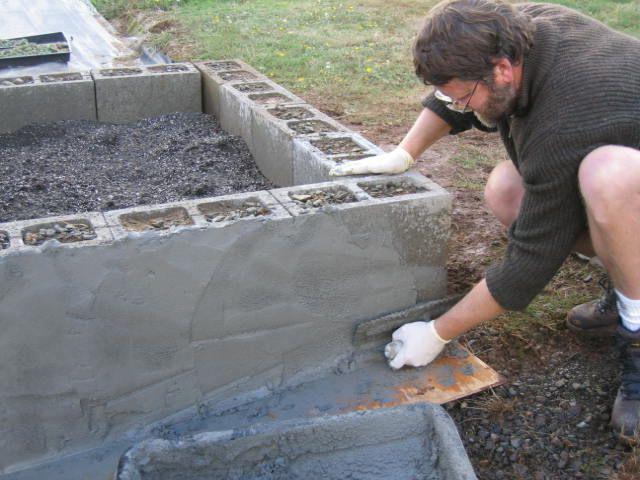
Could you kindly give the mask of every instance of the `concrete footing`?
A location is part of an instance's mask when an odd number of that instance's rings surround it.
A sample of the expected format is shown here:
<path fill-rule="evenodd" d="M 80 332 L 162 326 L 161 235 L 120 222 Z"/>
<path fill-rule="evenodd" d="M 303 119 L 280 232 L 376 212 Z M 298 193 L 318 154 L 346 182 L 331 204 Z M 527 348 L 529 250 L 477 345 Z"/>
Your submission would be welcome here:
<path fill-rule="evenodd" d="M 298 478 L 331 479 L 359 478 L 365 480 L 383 479 L 406 480 L 419 478 L 424 479 L 475 480 L 475 476 L 453 423 L 440 406 L 423 404 L 298 420 L 291 420 L 259 425 L 252 428 L 204 433 L 174 441 L 156 439 L 146 441 L 129 450 L 122 458 L 116 480 L 139 480 L 143 478 L 156 478 L 166 480 L 184 480 L 210 478 L 258 479 L 267 478 L 294 479 Z"/>

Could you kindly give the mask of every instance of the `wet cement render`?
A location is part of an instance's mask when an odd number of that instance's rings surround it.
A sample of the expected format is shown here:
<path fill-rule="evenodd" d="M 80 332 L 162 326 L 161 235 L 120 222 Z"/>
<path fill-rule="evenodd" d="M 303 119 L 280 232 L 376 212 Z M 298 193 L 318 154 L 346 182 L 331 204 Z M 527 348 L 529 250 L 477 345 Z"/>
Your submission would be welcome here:
<path fill-rule="evenodd" d="M 26 126 L 12 134 L 0 134 L 0 222 L 12 221 L 87 211 L 100 211 L 266 189 L 275 187 L 259 171 L 244 141 L 223 131 L 214 117 L 199 113 L 180 113 L 142 120 L 126 126 L 82 121 L 64 121 L 48 124 Z"/>

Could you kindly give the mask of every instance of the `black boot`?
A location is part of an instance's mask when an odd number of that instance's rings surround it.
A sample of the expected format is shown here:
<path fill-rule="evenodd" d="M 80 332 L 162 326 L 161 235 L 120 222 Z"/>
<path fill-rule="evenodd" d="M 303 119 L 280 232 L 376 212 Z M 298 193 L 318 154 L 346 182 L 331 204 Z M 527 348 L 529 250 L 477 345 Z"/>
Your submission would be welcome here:
<path fill-rule="evenodd" d="M 621 357 L 622 365 L 621 385 L 618 390 L 611 416 L 611 425 L 615 432 L 621 435 L 622 439 L 636 441 L 640 440 L 640 331 L 632 332 L 620 325 L 617 331 L 623 343 L 623 349 Z"/>
<path fill-rule="evenodd" d="M 603 296 L 599 299 L 576 306 L 567 314 L 566 321 L 566 325 L 570 330 L 581 333 L 594 336 L 614 336 L 619 320 L 617 305 L 617 298 L 612 284 L 606 276 L 598 281 L 604 292 Z"/>

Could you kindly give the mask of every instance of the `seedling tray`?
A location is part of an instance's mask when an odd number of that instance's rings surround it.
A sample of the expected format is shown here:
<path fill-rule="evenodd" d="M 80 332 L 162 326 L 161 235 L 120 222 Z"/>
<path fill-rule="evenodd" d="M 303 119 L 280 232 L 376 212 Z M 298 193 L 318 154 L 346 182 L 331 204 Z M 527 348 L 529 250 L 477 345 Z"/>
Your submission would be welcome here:
<path fill-rule="evenodd" d="M 6 39 L 0 39 L 0 68 L 7 67 L 15 67 L 31 65 L 53 61 L 66 62 L 70 59 L 71 48 L 63 32 L 52 33 Z M 24 53 L 24 46 L 29 44 L 42 45 L 51 45 L 53 50 L 58 50 L 47 53 Z M 9 50 L 15 50 L 16 54 L 14 54 Z"/>

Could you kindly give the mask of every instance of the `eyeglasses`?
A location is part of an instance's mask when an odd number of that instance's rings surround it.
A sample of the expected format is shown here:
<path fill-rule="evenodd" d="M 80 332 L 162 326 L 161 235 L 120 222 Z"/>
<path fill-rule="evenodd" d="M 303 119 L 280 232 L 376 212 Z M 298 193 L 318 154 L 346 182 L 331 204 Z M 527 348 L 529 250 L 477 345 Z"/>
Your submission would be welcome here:
<path fill-rule="evenodd" d="M 458 100 L 450 97 L 444 94 L 439 90 L 435 89 L 435 97 L 439 100 L 444 102 L 449 109 L 455 112 L 460 113 L 467 113 L 473 110 L 469 108 L 469 104 L 476 90 L 480 80 L 477 80 L 467 100 L 464 105 Z"/>

